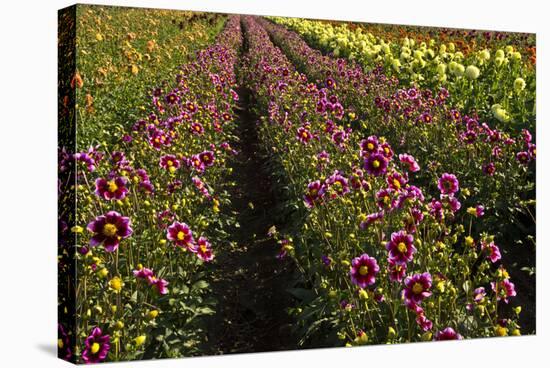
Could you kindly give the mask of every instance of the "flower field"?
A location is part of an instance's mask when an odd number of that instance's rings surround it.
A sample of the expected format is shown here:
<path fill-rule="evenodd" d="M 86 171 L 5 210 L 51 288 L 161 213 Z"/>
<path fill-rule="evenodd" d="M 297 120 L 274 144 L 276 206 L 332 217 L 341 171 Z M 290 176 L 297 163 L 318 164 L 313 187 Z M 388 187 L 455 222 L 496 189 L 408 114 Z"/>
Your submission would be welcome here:
<path fill-rule="evenodd" d="M 60 48 L 59 211 L 59 356 L 78 363 L 91 363 L 289 349 L 465 339 L 535 333 L 535 276 L 536 48 L 534 35 L 316 21 L 293 18 L 278 18 L 80 5 L 60 14 Z"/>

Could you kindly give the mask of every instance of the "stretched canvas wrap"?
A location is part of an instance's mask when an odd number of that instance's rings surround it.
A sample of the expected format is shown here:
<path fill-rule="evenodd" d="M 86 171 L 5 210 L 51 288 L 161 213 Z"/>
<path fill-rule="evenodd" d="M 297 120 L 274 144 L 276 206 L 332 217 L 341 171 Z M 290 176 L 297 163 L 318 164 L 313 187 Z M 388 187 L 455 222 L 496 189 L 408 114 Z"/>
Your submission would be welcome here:
<path fill-rule="evenodd" d="M 167 10 L 77 5 L 59 11 L 58 67 L 59 157 L 59 357 L 78 364 L 327 347 L 336 347 L 514 336 L 535 333 L 535 278 L 536 42 L 534 34 L 392 25 Z"/>

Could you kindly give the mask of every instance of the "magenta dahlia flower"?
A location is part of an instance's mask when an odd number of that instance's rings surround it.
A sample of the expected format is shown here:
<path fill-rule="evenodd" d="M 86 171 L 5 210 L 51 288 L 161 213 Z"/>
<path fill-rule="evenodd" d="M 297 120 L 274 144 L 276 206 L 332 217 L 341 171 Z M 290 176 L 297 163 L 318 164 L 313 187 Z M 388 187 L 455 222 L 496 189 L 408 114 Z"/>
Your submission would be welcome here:
<path fill-rule="evenodd" d="M 352 173 L 350 177 L 350 182 L 351 186 L 354 190 L 358 190 L 362 189 L 366 191 L 370 190 L 370 185 L 364 178 L 363 170 L 360 169 L 356 167 L 352 168 Z"/>
<path fill-rule="evenodd" d="M 177 221 L 167 228 L 167 239 L 174 242 L 175 245 L 182 247 L 184 247 L 189 250 L 194 250 L 194 240 L 192 232 L 190 228 L 187 224 L 178 222 Z"/>
<path fill-rule="evenodd" d="M 474 297 L 473 298 L 475 303 L 482 303 L 486 295 L 486 292 L 484 287 L 478 287 L 480 288 L 476 288 L 473 293 L 474 295 Z"/>
<path fill-rule="evenodd" d="M 336 198 L 336 197 L 344 195 L 350 192 L 349 186 L 348 179 L 341 175 L 339 171 L 336 170 L 329 178 L 327 178 L 326 182 L 327 191 L 332 199 Z"/>
<path fill-rule="evenodd" d="M 433 327 L 433 322 L 426 317 L 424 313 L 418 313 L 416 318 L 416 322 L 423 331 L 428 331 L 432 329 Z"/>
<path fill-rule="evenodd" d="M 497 301 L 503 301 L 507 304 L 509 302 L 508 298 L 516 296 L 515 285 L 508 279 L 504 279 L 503 281 L 497 282 L 491 282 L 491 286 L 492 290 L 496 293 L 497 297 Z"/>
<path fill-rule="evenodd" d="M 205 238 L 204 237 L 200 237 L 197 241 L 195 251 L 197 255 L 201 260 L 205 262 L 209 262 L 213 260 L 214 256 L 213 252 L 212 251 L 210 242 Z"/>
<path fill-rule="evenodd" d="M 441 177 L 438 182 L 438 187 L 442 194 L 452 195 L 458 191 L 459 189 L 459 182 L 456 176 L 453 174 L 444 173 Z"/>
<path fill-rule="evenodd" d="M 531 159 L 535 160 L 536 158 L 536 145 L 534 144 L 528 144 L 528 152 L 529 154 Z"/>
<path fill-rule="evenodd" d="M 175 155 L 165 155 L 160 158 L 159 166 L 167 170 L 173 172 L 179 168 L 180 166 L 180 162 L 176 157 Z"/>
<path fill-rule="evenodd" d="M 407 183 L 407 176 L 403 176 L 403 175 L 396 171 L 394 171 L 394 172 L 387 176 L 386 181 L 389 187 L 396 190 L 399 190 L 404 187 Z"/>
<path fill-rule="evenodd" d="M 432 199 L 432 200 L 428 205 L 430 215 L 431 215 L 435 218 L 440 221 L 442 221 L 444 217 L 443 204 L 435 199 Z"/>
<path fill-rule="evenodd" d="M 103 362 L 106 358 L 110 349 L 110 335 L 103 335 L 102 331 L 99 327 L 95 327 L 85 341 L 85 348 L 82 354 L 82 358 L 85 363 L 90 364 L 96 363 Z"/>
<path fill-rule="evenodd" d="M 516 153 L 516 160 L 521 164 L 526 165 L 530 162 L 531 158 L 528 152 L 523 151 Z"/>
<path fill-rule="evenodd" d="M 377 176 L 383 175 L 387 172 L 388 161 L 385 156 L 379 153 L 375 153 L 368 156 L 364 161 L 364 168 L 370 175 Z"/>
<path fill-rule="evenodd" d="M 449 206 L 452 211 L 452 212 L 456 212 L 461 209 L 461 204 L 459 200 L 455 197 L 451 195 L 452 196 L 441 195 L 441 199 L 442 201 L 446 201 L 449 205 Z"/>
<path fill-rule="evenodd" d="M 401 282 L 405 276 L 407 268 L 407 264 L 405 263 L 401 263 L 399 264 L 394 262 L 393 260 L 389 259 L 388 262 L 388 267 L 389 279 L 394 282 L 401 283 Z"/>
<path fill-rule="evenodd" d="M 461 134 L 461 138 L 464 142 L 468 144 L 472 144 L 475 143 L 477 137 L 477 133 L 475 131 L 469 130 Z"/>
<path fill-rule="evenodd" d="M 404 280 L 405 288 L 403 292 L 405 299 L 414 303 L 418 304 L 424 299 L 432 295 L 430 291 L 432 284 L 432 279 L 431 275 L 427 272 L 420 274 L 414 274 L 413 276 L 409 276 Z"/>
<path fill-rule="evenodd" d="M 307 208 L 312 208 L 315 204 L 318 201 L 322 198 L 323 192 L 324 187 L 319 180 L 317 180 L 308 184 L 306 193 L 304 196 L 304 201 Z"/>
<path fill-rule="evenodd" d="M 197 122 L 193 122 L 195 123 L 192 123 L 190 129 L 193 134 L 198 135 L 202 135 L 204 132 L 204 128 L 201 123 Z"/>
<path fill-rule="evenodd" d="M 394 153 L 390 145 L 386 142 L 380 145 L 380 147 L 379 151 L 389 160 L 393 157 Z"/>
<path fill-rule="evenodd" d="M 107 180 L 102 178 L 98 178 L 95 183 L 95 194 L 101 198 L 108 200 L 121 200 L 125 198 L 128 192 L 128 188 L 126 187 L 127 179 L 123 177 L 117 177 L 113 179 Z"/>
<path fill-rule="evenodd" d="M 70 361 L 73 356 L 73 353 L 71 347 L 71 342 L 62 324 L 58 322 L 58 357 L 65 360 Z"/>
<path fill-rule="evenodd" d="M 213 151 L 204 151 L 199 154 L 198 157 L 203 164 L 207 167 L 209 167 L 213 165 L 214 164 L 215 156 Z"/>
<path fill-rule="evenodd" d="M 133 273 L 136 278 L 139 278 L 147 280 L 148 280 L 155 275 L 152 269 L 142 267 L 136 270 L 133 270 Z"/>
<path fill-rule="evenodd" d="M 378 152 L 379 142 L 377 137 L 375 136 L 369 136 L 368 138 L 364 139 L 360 142 L 361 156 L 363 157 Z"/>
<path fill-rule="evenodd" d="M 87 169 L 91 172 L 95 171 L 96 167 L 96 161 L 92 156 L 85 152 L 82 152 L 74 154 L 74 159 L 78 162 L 82 162 L 86 165 Z"/>
<path fill-rule="evenodd" d="M 521 134 L 523 138 L 523 139 L 526 144 L 531 143 L 532 139 L 532 134 L 526 129 L 522 129 Z"/>
<path fill-rule="evenodd" d="M 320 169 L 325 167 L 326 164 L 330 163 L 330 155 L 324 150 L 317 154 L 317 157 L 319 164 Z"/>
<path fill-rule="evenodd" d="M 482 250 L 487 252 L 487 258 L 493 263 L 495 263 L 501 259 L 501 255 L 499 247 L 493 242 L 491 242 L 487 244 L 486 242 L 482 242 L 481 244 L 481 248 Z"/>
<path fill-rule="evenodd" d="M 188 101 L 185 103 L 185 107 L 187 111 L 191 113 L 195 113 L 198 109 L 198 106 L 194 102 Z"/>
<path fill-rule="evenodd" d="M 309 130 L 304 127 L 299 127 L 297 130 L 296 138 L 302 143 L 307 145 L 312 138 L 313 137 Z"/>
<path fill-rule="evenodd" d="M 486 175 L 491 176 L 493 176 L 496 170 L 495 164 L 492 162 L 489 163 L 484 165 L 483 167 L 483 171 Z"/>
<path fill-rule="evenodd" d="M 180 101 L 180 97 L 174 91 L 169 93 L 165 96 L 165 102 L 170 105 L 174 105 L 176 104 Z"/>
<path fill-rule="evenodd" d="M 475 207 L 476 211 L 476 217 L 479 217 L 477 218 L 484 216 L 485 212 L 483 211 L 485 210 L 484 206 L 480 205 L 478 205 Z"/>
<path fill-rule="evenodd" d="M 453 340 L 462 340 L 463 338 L 461 335 L 456 332 L 453 328 L 449 327 L 446 328 L 436 333 L 434 338 L 436 341 Z"/>
<path fill-rule="evenodd" d="M 417 251 L 413 244 L 414 239 L 412 235 L 406 233 L 405 231 L 401 230 L 401 231 L 392 233 L 390 241 L 386 243 L 386 248 L 389 253 L 388 259 L 396 264 L 404 264 L 411 261 L 415 252 Z"/>
<path fill-rule="evenodd" d="M 397 203 L 395 198 L 394 195 L 396 191 L 390 188 L 386 189 L 383 189 L 379 190 L 376 194 L 376 202 L 377 206 L 381 209 L 390 211 L 394 209 L 395 208 Z"/>
<path fill-rule="evenodd" d="M 99 216 L 93 221 L 88 224 L 87 229 L 94 234 L 90 240 L 90 246 L 96 246 L 103 243 L 104 247 L 107 252 L 112 252 L 116 251 L 119 245 L 120 239 L 128 238 L 132 233 L 131 223 L 129 217 L 124 217 L 115 211 L 110 211 L 104 215 Z"/>
<path fill-rule="evenodd" d="M 161 295 L 166 295 L 168 292 L 167 284 L 168 286 L 169 282 L 164 279 L 160 278 L 155 278 L 157 277 L 153 276 L 148 279 L 149 284 L 157 289 L 157 292 Z"/>
<path fill-rule="evenodd" d="M 407 165 L 409 171 L 412 172 L 417 172 L 420 170 L 420 166 L 418 164 L 416 160 L 412 155 L 406 154 L 399 154 L 399 158 L 400 162 Z"/>
<path fill-rule="evenodd" d="M 200 155 L 193 155 L 190 160 L 190 164 L 197 172 L 202 173 L 205 169 L 205 165 L 204 163 L 199 156 Z"/>
<path fill-rule="evenodd" d="M 150 135 L 149 141 L 150 145 L 157 150 L 159 150 L 164 146 L 170 146 L 171 144 L 171 140 L 169 136 L 168 136 L 163 132 L 159 130 Z"/>
<path fill-rule="evenodd" d="M 211 199 L 211 195 L 206 185 L 199 177 L 195 176 L 192 179 L 192 181 L 195 186 L 201 193 L 205 198 L 210 199 Z"/>
<path fill-rule="evenodd" d="M 369 226 L 374 223 L 383 221 L 384 215 L 384 211 L 381 211 L 367 215 L 365 220 L 360 223 L 359 227 L 363 230 L 364 230 Z"/>
<path fill-rule="evenodd" d="M 375 277 L 379 271 L 379 267 L 375 258 L 371 257 L 366 253 L 358 257 L 357 257 L 352 260 L 350 274 L 352 282 L 356 285 L 363 289 L 375 283 Z"/>

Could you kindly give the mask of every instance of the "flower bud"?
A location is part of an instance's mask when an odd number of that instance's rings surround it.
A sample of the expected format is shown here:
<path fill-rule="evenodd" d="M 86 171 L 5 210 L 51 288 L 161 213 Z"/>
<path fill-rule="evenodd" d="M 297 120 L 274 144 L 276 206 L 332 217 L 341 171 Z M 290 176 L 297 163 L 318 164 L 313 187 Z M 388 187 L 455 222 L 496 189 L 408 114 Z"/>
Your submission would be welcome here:
<path fill-rule="evenodd" d="M 524 90 L 526 86 L 526 83 L 524 79 L 522 78 L 516 78 L 514 82 L 514 90 L 518 93 Z"/>
<path fill-rule="evenodd" d="M 105 268 L 101 268 L 97 273 L 100 278 L 105 278 L 109 273 L 107 269 Z"/>
<path fill-rule="evenodd" d="M 134 339 L 134 344 L 135 342 L 136 347 L 138 347 L 144 344 L 146 340 L 146 336 L 144 335 L 140 335 L 142 336 L 139 336 Z"/>
<path fill-rule="evenodd" d="M 469 80 L 474 80 L 478 78 L 480 74 L 480 69 L 473 65 L 470 65 L 466 68 L 465 73 L 466 78 L 471 79 Z"/>
<path fill-rule="evenodd" d="M 506 336 L 508 335 L 508 331 L 506 327 L 498 326 L 495 328 L 495 332 L 496 336 Z"/>

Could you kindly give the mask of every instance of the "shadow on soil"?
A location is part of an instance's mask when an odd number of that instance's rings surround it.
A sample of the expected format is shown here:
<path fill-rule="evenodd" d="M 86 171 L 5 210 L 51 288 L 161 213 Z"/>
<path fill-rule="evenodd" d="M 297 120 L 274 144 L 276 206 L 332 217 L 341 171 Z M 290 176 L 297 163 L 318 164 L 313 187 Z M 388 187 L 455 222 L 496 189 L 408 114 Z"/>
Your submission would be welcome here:
<path fill-rule="evenodd" d="M 231 194 L 233 207 L 232 211 L 238 214 L 239 227 L 234 230 L 231 239 L 235 245 L 220 254 L 215 266 L 212 284 L 213 293 L 219 298 L 219 304 L 209 327 L 209 343 L 213 354 L 244 353 L 296 349 L 296 342 L 291 335 L 292 320 L 285 309 L 293 305 L 293 299 L 285 290 L 291 281 L 292 275 L 291 264 L 276 259 L 279 248 L 275 240 L 267 236 L 269 228 L 274 225 L 274 213 L 277 201 L 269 175 L 265 169 L 266 159 L 258 140 L 256 119 L 249 110 L 251 95 L 247 89 L 241 88 L 237 91 L 239 95 L 237 131 L 240 141 L 237 147 L 239 153 L 232 164 L 233 172 L 230 180 L 236 182 Z"/>

